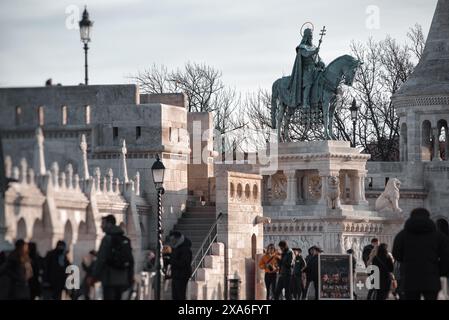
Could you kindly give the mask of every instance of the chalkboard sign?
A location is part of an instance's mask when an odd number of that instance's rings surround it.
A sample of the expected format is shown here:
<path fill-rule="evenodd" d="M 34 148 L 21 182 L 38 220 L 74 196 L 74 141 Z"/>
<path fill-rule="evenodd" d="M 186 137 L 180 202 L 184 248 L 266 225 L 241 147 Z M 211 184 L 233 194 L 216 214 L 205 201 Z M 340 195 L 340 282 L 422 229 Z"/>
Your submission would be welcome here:
<path fill-rule="evenodd" d="M 352 257 L 348 254 L 320 254 L 318 262 L 319 280 L 318 282 L 319 300 L 353 300 L 353 286 Z"/>

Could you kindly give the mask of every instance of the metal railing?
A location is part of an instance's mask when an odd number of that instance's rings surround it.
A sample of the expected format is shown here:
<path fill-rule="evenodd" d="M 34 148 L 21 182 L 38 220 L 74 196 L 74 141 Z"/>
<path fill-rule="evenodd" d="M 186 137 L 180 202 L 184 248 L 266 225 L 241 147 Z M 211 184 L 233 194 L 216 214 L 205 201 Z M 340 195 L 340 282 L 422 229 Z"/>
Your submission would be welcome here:
<path fill-rule="evenodd" d="M 192 266 L 192 271 L 191 280 L 195 280 L 197 272 L 199 268 L 203 267 L 204 259 L 210 252 L 211 247 L 214 242 L 216 242 L 218 233 L 217 228 L 218 223 L 222 217 L 222 213 L 220 212 L 215 221 L 209 230 L 198 251 L 192 261 L 191 268 Z"/>

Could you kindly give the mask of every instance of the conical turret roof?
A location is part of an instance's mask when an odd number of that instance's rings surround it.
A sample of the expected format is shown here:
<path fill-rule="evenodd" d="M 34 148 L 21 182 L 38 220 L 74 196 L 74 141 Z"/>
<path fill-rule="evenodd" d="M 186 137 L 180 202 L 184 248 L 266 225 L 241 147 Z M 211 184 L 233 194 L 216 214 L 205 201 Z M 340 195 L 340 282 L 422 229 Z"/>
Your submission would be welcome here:
<path fill-rule="evenodd" d="M 395 96 L 428 96 L 449 94 L 449 0 L 438 0 L 437 6 L 434 15 L 423 54 L 419 62 L 414 71 L 407 81 L 403 84 Z"/>

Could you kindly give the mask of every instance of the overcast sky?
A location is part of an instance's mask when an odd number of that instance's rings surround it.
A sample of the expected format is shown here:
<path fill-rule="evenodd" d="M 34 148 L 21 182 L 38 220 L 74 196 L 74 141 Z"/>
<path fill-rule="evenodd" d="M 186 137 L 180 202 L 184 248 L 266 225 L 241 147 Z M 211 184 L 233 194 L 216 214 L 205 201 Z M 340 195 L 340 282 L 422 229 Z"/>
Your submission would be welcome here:
<path fill-rule="evenodd" d="M 437 0 L 283 0 L 94 0 L 57 0 L 24 0 L 10 1 L 0 0 L 0 86 L 41 86 L 47 78 L 53 78 L 53 82 L 65 85 L 75 85 L 83 81 L 84 77 L 82 44 L 79 39 L 79 31 L 71 27 L 74 7 L 81 11 L 86 3 L 94 25 L 89 54 L 90 84 L 129 83 L 128 76 L 153 64 L 165 64 L 169 69 L 182 66 L 186 61 L 203 62 L 222 70 L 225 83 L 242 91 L 255 90 L 259 87 L 270 88 L 273 81 L 281 76 L 290 74 L 295 56 L 295 48 L 300 40 L 300 28 L 305 21 L 312 21 L 315 27 L 315 41 L 319 39 L 318 32 L 324 24 L 328 31 L 322 43 L 321 55 L 326 63 L 340 55 L 348 53 L 351 40 L 366 41 L 370 36 L 380 40 L 388 34 L 404 43 L 408 29 L 416 23 L 421 24 L 427 36 Z"/>

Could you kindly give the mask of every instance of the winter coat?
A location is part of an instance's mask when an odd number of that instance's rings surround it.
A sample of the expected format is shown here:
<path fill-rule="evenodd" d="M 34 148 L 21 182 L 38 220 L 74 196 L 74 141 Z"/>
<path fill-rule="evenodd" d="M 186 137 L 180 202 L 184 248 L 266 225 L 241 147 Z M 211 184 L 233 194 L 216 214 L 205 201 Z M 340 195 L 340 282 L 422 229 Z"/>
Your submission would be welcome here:
<path fill-rule="evenodd" d="M 317 283 L 318 281 L 318 255 L 313 255 L 315 256 L 311 256 L 308 262 L 306 260 L 307 264 L 306 271 L 308 281 L 313 281 Z"/>
<path fill-rule="evenodd" d="M 26 263 L 22 262 L 20 258 L 16 252 L 12 252 L 9 256 L 6 263 L 6 273 L 9 279 L 9 286 L 8 299 L 13 300 L 26 300 L 30 299 L 30 289 L 28 284 L 27 269 Z M 31 270 L 31 264 L 27 267 Z"/>
<path fill-rule="evenodd" d="M 65 287 L 66 277 L 67 279 L 66 269 L 70 264 L 70 263 L 65 252 L 59 252 L 55 249 L 48 252 L 45 258 L 44 263 L 44 271 L 43 282 L 49 285 L 52 289 L 56 291 L 63 290 Z"/>
<path fill-rule="evenodd" d="M 280 275 L 291 275 L 292 273 L 293 252 L 290 248 L 286 248 L 288 249 L 283 250 L 279 264 L 280 272 L 279 270 Z"/>
<path fill-rule="evenodd" d="M 92 272 L 92 276 L 96 279 L 100 280 L 103 287 L 117 287 L 128 288 L 132 285 L 134 274 L 134 261 L 132 261 L 131 266 L 126 269 L 118 269 L 108 264 L 112 251 L 112 243 L 115 237 L 124 236 L 124 230 L 118 226 L 113 226 L 105 231 L 106 235 L 102 239 L 95 263 Z"/>
<path fill-rule="evenodd" d="M 259 268 L 264 270 L 266 274 L 267 273 L 277 273 L 278 269 L 278 260 L 279 258 L 277 254 L 272 255 L 266 254 L 264 254 L 260 260 L 259 263 Z M 271 265 L 271 269 L 270 269 L 268 265 Z"/>
<path fill-rule="evenodd" d="M 434 223 L 430 218 L 420 217 L 410 217 L 406 222 L 403 230 L 399 232 L 395 238 L 392 252 L 394 257 L 400 264 L 401 281 L 403 286 L 404 291 L 439 291 L 441 287 L 440 276 L 446 274 L 448 269 L 449 249 L 448 241 L 443 234 L 437 231 Z"/>
<path fill-rule="evenodd" d="M 188 238 L 184 238 L 183 242 L 177 246 L 172 248 L 172 252 L 170 256 L 171 273 L 172 279 L 186 280 L 189 279 L 192 273 L 191 262 L 192 264 L 192 254 L 191 247 L 192 243 Z"/>
<path fill-rule="evenodd" d="M 391 275 L 394 269 L 394 264 L 392 258 L 388 255 L 385 257 L 377 255 L 373 258 L 373 263 L 371 263 L 379 268 L 379 278 L 380 290 L 389 290 L 391 287 L 391 283 L 392 277 Z"/>
<path fill-rule="evenodd" d="M 297 255 L 295 258 L 294 270 L 293 272 L 294 276 L 301 276 L 303 272 L 302 270 L 306 267 L 306 263 L 302 255 Z"/>

